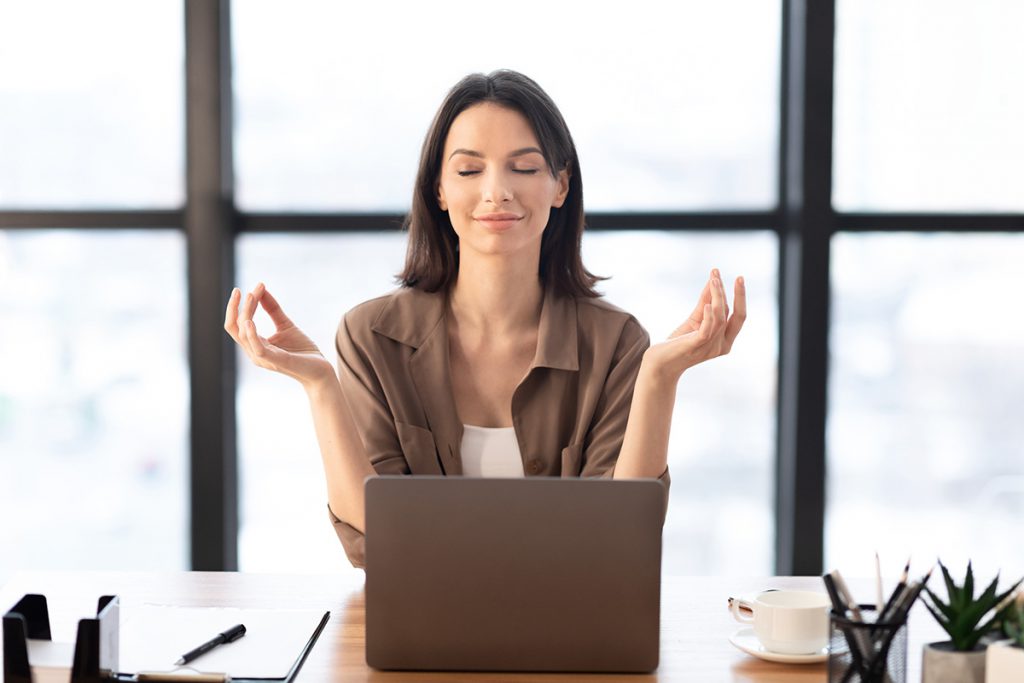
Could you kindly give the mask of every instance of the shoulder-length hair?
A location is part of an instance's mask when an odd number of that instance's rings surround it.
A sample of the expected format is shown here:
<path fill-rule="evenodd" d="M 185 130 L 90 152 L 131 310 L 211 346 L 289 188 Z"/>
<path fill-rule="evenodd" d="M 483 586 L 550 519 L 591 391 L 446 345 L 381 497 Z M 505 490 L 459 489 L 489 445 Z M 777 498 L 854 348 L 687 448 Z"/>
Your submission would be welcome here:
<path fill-rule="evenodd" d="M 542 237 L 539 272 L 542 284 L 561 294 L 586 297 L 600 297 L 594 286 L 602 278 L 588 271 L 582 263 L 581 244 L 584 222 L 582 183 L 576 148 L 564 119 L 554 103 L 536 82 L 522 74 L 509 70 L 498 70 L 486 75 L 478 73 L 466 76 L 451 89 L 434 118 L 423 144 L 410 212 L 405 218 L 403 227 L 409 234 L 405 266 L 397 278 L 402 285 L 432 292 L 449 289 L 457 277 L 459 260 L 458 239 L 447 212 L 440 210 L 437 196 L 444 145 L 452 123 L 459 114 L 470 107 L 486 101 L 520 112 L 531 125 L 552 175 L 557 176 L 559 171 L 566 170 L 569 176 L 569 190 L 563 205 L 552 209 Z"/>

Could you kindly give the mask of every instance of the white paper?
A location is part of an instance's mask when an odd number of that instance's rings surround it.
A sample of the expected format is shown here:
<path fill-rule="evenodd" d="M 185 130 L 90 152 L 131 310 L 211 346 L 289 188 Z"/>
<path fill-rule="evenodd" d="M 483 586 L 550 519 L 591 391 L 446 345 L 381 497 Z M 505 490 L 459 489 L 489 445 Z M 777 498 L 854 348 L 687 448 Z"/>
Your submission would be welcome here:
<path fill-rule="evenodd" d="M 235 678 L 283 678 L 289 672 L 327 610 L 272 610 L 229 608 L 193 608 L 145 605 L 120 608 L 120 649 L 118 670 L 122 672 L 224 673 Z M 246 626 L 246 634 L 234 642 L 223 644 L 180 668 L 175 665 L 182 655 L 237 624 Z"/>
<path fill-rule="evenodd" d="M 70 670 L 73 660 L 75 643 L 67 643 L 33 639 L 26 639 L 30 665 L 42 667 L 62 667 Z"/>

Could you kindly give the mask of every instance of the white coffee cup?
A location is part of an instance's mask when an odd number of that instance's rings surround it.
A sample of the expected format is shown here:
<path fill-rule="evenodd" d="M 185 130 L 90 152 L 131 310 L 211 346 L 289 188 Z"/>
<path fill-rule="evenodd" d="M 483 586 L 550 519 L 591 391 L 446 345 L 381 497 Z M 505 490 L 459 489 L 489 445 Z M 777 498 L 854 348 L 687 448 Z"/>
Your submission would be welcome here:
<path fill-rule="evenodd" d="M 827 642 L 829 635 L 829 613 L 831 605 L 827 594 L 808 591 L 786 590 L 764 591 L 751 600 L 734 600 L 731 606 L 732 615 L 739 622 L 753 625 L 754 633 L 766 650 L 781 654 L 814 654 L 820 652 Z M 754 612 L 750 618 L 740 612 L 742 606 Z"/>

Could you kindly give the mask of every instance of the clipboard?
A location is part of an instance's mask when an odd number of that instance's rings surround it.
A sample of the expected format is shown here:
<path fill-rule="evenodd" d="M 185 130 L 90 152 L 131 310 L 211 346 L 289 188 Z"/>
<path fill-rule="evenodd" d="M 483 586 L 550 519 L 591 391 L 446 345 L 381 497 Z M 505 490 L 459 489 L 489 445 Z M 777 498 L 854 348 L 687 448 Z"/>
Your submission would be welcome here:
<path fill-rule="evenodd" d="M 169 681 L 208 683 L 230 680 L 242 683 L 266 681 L 292 683 L 330 618 L 330 611 L 308 610 L 267 610 L 224 608 L 191 608 L 168 606 L 134 606 L 123 610 L 117 596 L 103 596 L 99 602 L 96 618 L 80 619 L 73 661 L 60 676 L 47 679 L 77 683 Z M 31 594 L 24 597 L 4 615 L 3 627 L 4 653 L 4 683 L 34 683 L 29 653 L 52 639 L 45 595 Z M 237 663 L 245 660 L 244 648 L 235 652 L 233 664 L 229 643 L 203 657 L 208 660 L 190 666 L 167 668 L 181 653 L 209 635 L 209 621 L 220 619 L 251 620 L 257 634 L 264 634 L 264 641 L 249 639 L 248 647 L 263 650 L 276 649 L 271 676 L 251 675 L 257 672 Z M 277 648 L 266 648 L 266 637 L 272 636 L 273 626 L 284 628 L 287 635 Z M 157 647 L 139 645 L 159 641 Z M 293 661 L 288 653 L 299 651 Z M 311 634 L 307 636 L 311 624 L 315 624 Z"/>
<path fill-rule="evenodd" d="M 329 611 L 305 609 L 265 609 L 218 607 L 188 607 L 145 604 L 128 606 L 122 610 L 121 628 L 120 680 L 178 681 L 208 683 L 224 680 L 226 674 L 234 681 L 290 681 L 294 679 L 329 619 Z M 215 635 L 238 623 L 246 625 L 246 635 L 238 640 L 219 646 L 196 660 L 180 667 L 174 664 L 182 654 Z"/>

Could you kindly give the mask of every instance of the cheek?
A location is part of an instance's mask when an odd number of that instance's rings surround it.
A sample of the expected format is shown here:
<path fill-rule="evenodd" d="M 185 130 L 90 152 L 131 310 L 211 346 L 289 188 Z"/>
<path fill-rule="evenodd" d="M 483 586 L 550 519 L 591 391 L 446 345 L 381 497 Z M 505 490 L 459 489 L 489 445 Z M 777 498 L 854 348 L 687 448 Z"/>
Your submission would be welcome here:
<path fill-rule="evenodd" d="M 537 183 L 534 191 L 537 197 L 547 206 L 552 206 L 558 202 L 558 197 L 560 189 L 556 180 L 548 176 L 541 182 Z"/>
<path fill-rule="evenodd" d="M 441 182 L 441 193 L 449 207 L 450 208 L 464 205 L 468 194 L 465 187 L 457 183 L 453 184 L 448 184 Z"/>

